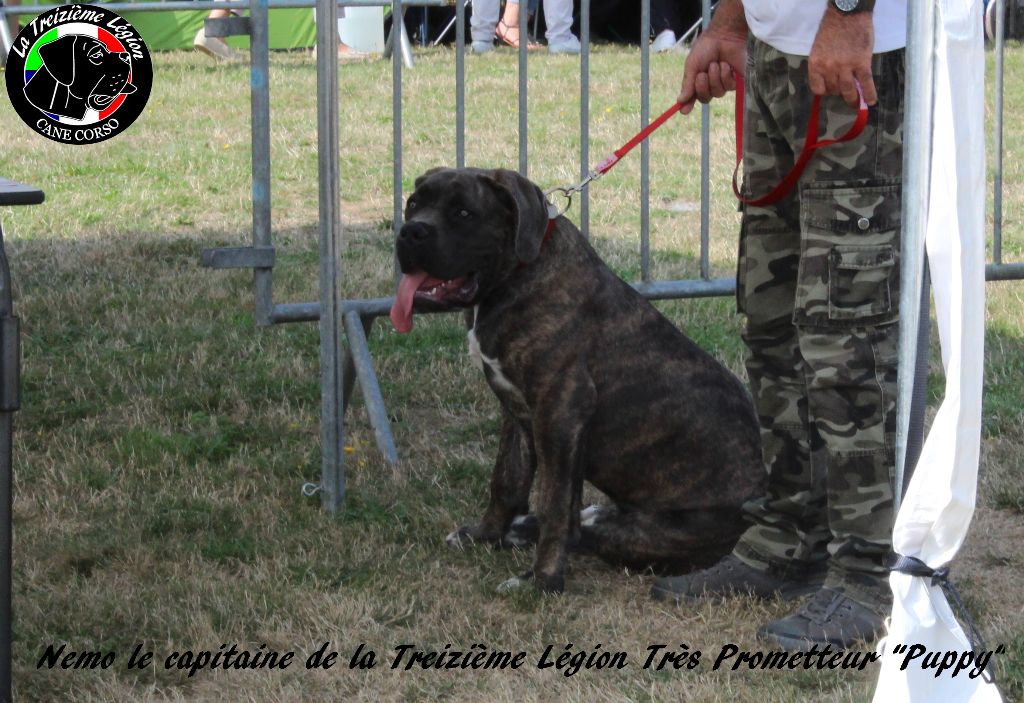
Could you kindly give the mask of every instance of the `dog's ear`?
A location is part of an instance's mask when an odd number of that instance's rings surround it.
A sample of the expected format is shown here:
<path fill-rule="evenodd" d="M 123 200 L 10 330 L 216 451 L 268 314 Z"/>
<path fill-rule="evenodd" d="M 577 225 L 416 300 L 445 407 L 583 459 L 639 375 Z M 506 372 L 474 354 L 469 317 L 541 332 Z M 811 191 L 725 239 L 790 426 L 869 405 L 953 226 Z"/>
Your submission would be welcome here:
<path fill-rule="evenodd" d="M 71 85 L 74 81 L 76 59 L 74 52 L 76 42 L 78 37 L 74 35 L 68 35 L 48 43 L 41 47 L 38 52 L 44 66 L 57 82 L 64 85 Z"/>
<path fill-rule="evenodd" d="M 414 189 L 418 189 L 423 183 L 427 179 L 431 176 L 442 171 L 447 170 L 443 167 L 435 167 L 428 170 L 416 178 L 414 185 Z"/>
<path fill-rule="evenodd" d="M 543 192 L 533 183 L 515 171 L 496 169 L 492 178 L 510 194 L 514 202 L 517 216 L 515 242 L 515 251 L 518 259 L 525 263 L 533 261 L 540 252 L 548 222 L 548 209 Z"/>

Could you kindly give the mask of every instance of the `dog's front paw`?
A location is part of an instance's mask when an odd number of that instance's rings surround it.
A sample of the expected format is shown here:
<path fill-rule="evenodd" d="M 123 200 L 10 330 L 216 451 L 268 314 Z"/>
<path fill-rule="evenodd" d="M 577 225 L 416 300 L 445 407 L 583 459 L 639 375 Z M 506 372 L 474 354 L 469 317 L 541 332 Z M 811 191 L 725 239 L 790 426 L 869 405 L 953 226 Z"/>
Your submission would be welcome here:
<path fill-rule="evenodd" d="M 565 581 L 564 574 L 539 575 L 531 571 L 518 576 L 507 579 L 498 586 L 497 591 L 502 594 L 509 594 L 524 588 L 532 587 L 543 593 L 555 594 L 564 592 Z"/>
<path fill-rule="evenodd" d="M 458 549 L 464 549 L 475 544 L 493 544 L 500 541 L 500 536 L 485 530 L 480 525 L 465 525 L 448 534 L 445 539 L 446 544 L 450 547 Z"/>
<path fill-rule="evenodd" d="M 528 573 L 520 576 L 514 576 L 499 584 L 496 590 L 500 594 L 507 595 L 532 586 L 532 574 Z"/>
<path fill-rule="evenodd" d="M 472 545 L 475 541 L 470 527 L 464 526 L 453 531 L 446 536 L 445 541 L 448 546 L 453 548 L 462 549 Z"/>

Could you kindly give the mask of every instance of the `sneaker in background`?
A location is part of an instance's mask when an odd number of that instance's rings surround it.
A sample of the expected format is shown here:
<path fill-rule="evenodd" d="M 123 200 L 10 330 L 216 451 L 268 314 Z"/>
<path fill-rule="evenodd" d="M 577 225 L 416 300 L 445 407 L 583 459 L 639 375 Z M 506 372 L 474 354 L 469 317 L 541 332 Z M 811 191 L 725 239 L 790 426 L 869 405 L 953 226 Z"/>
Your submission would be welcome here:
<path fill-rule="evenodd" d="M 242 57 L 241 53 L 232 48 L 221 38 L 205 36 L 205 27 L 199 29 L 195 36 L 193 44 L 194 48 L 216 59 L 226 61 L 239 61 Z"/>

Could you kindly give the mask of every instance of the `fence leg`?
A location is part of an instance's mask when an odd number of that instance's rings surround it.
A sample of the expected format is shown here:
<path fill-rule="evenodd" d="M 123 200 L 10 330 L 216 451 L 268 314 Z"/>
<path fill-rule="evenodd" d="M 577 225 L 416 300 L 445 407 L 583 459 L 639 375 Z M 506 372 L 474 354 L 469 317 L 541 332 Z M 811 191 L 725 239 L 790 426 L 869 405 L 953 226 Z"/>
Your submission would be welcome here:
<path fill-rule="evenodd" d="M 268 0 L 251 0 L 249 23 L 251 46 L 250 54 L 252 175 L 253 229 L 253 247 L 272 248 L 271 233 L 271 188 L 270 133 L 269 58 L 269 14 Z M 255 311 L 256 324 L 263 326 L 272 324 L 272 269 L 263 267 L 254 267 Z"/>
<path fill-rule="evenodd" d="M 351 347 L 346 350 L 343 377 L 343 403 L 342 410 L 343 416 L 347 409 L 350 403 L 351 395 L 356 383 L 356 364 Z M 364 332 L 367 338 L 372 328 L 374 317 L 363 317 L 362 322 Z"/>
<path fill-rule="evenodd" d="M 13 512 L 12 473 L 12 454 L 13 412 L 19 408 L 20 356 L 20 338 L 18 318 L 12 315 L 11 283 L 8 263 L 0 229 L 0 701 L 7 703 L 13 700 L 12 683 L 12 599 L 13 591 L 12 568 L 13 564 L 12 523 Z"/>
<path fill-rule="evenodd" d="M 343 368 L 339 357 L 342 329 L 341 283 L 338 262 L 341 250 L 338 154 L 339 141 L 338 98 L 338 65 L 335 48 L 337 41 L 337 6 L 334 0 L 317 0 L 317 106 L 319 166 L 320 314 L 321 428 L 322 461 L 320 490 L 322 508 L 332 513 L 340 511 L 345 495 L 345 479 L 343 446 L 344 432 L 341 405 L 343 394 Z"/>
<path fill-rule="evenodd" d="M 12 597 L 13 593 L 12 554 L 13 482 L 12 478 L 13 414 L 20 406 L 20 334 L 18 318 L 13 315 L 12 286 L 9 265 L 3 241 L 2 225 L 0 228 L 0 703 L 9 703 L 13 700 L 12 683 Z M 0 206 L 33 205 L 44 202 L 44 192 L 0 177 Z M 0 15 L 0 23 L 6 20 Z"/>
<path fill-rule="evenodd" d="M 365 403 L 377 445 L 388 465 L 395 465 L 398 460 L 397 453 L 386 409 L 372 363 L 364 328 L 366 325 L 355 311 L 348 311 L 344 317 L 345 329 L 359 384 L 363 392 Z"/>
<path fill-rule="evenodd" d="M 399 38 L 400 55 L 406 67 L 410 69 L 414 67 L 414 62 L 411 43 L 404 25 L 404 8 L 399 14 L 392 12 L 392 17 L 401 16 L 401 20 L 398 22 L 399 28 L 398 34 Z M 394 48 L 395 26 L 396 22 L 393 19 L 391 28 L 385 41 L 385 47 L 383 55 L 384 60 L 390 58 Z"/>

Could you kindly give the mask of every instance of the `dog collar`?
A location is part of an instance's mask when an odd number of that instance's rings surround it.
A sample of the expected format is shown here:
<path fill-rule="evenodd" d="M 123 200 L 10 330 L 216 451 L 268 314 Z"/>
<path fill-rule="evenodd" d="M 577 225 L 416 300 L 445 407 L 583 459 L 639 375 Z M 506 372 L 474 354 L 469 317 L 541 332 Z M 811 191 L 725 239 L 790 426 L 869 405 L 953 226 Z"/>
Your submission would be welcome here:
<path fill-rule="evenodd" d="M 549 203 L 548 205 L 549 217 L 545 230 L 541 245 L 541 249 L 543 249 L 544 245 L 548 242 L 556 227 L 556 222 L 558 214 L 557 208 Z M 517 271 L 526 268 L 527 264 L 528 263 L 520 261 L 516 268 Z"/>
<path fill-rule="evenodd" d="M 557 207 L 549 201 L 547 203 L 547 210 L 549 218 L 542 243 L 542 245 L 548 241 L 556 226 L 556 220 L 561 213 Z"/>

